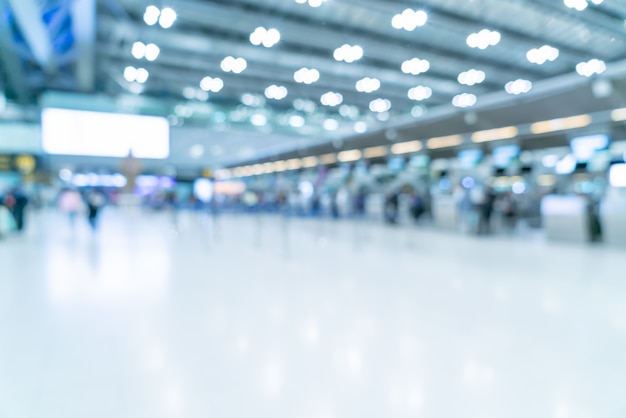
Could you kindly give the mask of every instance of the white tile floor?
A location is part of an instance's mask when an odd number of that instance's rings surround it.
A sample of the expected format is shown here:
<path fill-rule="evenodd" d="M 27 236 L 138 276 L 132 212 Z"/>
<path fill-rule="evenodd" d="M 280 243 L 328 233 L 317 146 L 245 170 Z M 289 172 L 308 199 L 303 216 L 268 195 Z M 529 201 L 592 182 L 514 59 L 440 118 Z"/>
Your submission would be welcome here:
<path fill-rule="evenodd" d="M 107 210 L 100 233 L 94 237 L 81 220 L 72 232 L 66 219 L 53 212 L 34 216 L 27 235 L 0 241 L 0 418 L 158 418 L 162 417 L 279 418 L 433 417 L 442 418 L 605 418 L 626 417 L 626 250 L 549 244 L 544 242 L 502 238 L 480 239 L 413 229 L 393 229 L 379 224 L 247 217 L 220 217 L 215 224 L 206 216 L 180 215 L 178 233 L 173 232 L 168 214 L 138 215 Z"/>

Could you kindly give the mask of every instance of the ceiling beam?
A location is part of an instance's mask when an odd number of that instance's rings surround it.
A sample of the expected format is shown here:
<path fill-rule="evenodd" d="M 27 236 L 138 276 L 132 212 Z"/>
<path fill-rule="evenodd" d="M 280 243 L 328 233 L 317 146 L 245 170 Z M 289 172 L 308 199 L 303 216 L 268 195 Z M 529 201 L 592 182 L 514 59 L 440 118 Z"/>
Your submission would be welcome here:
<path fill-rule="evenodd" d="M 76 74 L 77 82 L 80 90 L 84 92 L 90 92 L 94 90 L 95 84 L 95 51 L 96 29 L 96 0 L 74 0 L 71 5 L 72 19 L 72 29 L 75 39 L 75 48 L 77 49 Z"/>
<path fill-rule="evenodd" d="M 55 72 L 57 67 L 55 61 L 55 57 L 52 43 L 47 29 L 42 19 L 40 7 L 35 0 L 8 0 L 14 13 L 17 22 L 23 35 L 27 42 L 36 61 L 45 72 L 50 73 Z"/>

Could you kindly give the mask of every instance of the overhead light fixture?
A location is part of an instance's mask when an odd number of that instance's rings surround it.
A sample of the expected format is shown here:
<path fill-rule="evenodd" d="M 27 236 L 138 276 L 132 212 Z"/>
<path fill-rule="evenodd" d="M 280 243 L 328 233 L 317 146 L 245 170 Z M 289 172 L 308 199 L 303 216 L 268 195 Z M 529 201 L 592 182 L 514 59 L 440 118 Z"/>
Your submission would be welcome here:
<path fill-rule="evenodd" d="M 314 8 L 316 8 L 320 7 L 323 3 L 327 1 L 328 0 L 295 0 L 296 3 L 301 4 L 307 4 L 311 7 Z"/>
<path fill-rule="evenodd" d="M 368 126 L 366 122 L 364 121 L 358 121 L 354 124 L 354 128 L 353 126 L 355 132 L 361 134 L 366 132 L 368 128 Z"/>
<path fill-rule="evenodd" d="M 287 96 L 288 92 L 287 88 L 283 86 L 271 85 L 272 86 L 268 86 L 265 90 L 265 96 L 269 99 L 277 100 L 281 100 L 285 98 Z"/>
<path fill-rule="evenodd" d="M 335 119 L 330 118 L 323 121 L 323 128 L 328 131 L 332 131 L 337 130 L 339 126 L 339 122 Z"/>
<path fill-rule="evenodd" d="M 513 138 L 518 135 L 518 128 L 514 126 L 508 126 L 510 127 L 505 127 L 493 129 L 474 132 L 471 137 L 471 140 L 476 143 L 486 142 L 500 140 Z"/>
<path fill-rule="evenodd" d="M 136 82 L 142 84 L 147 81 L 149 77 L 149 73 L 146 69 L 142 68 L 136 68 L 128 65 L 125 69 L 123 74 L 126 81 L 131 82 Z"/>
<path fill-rule="evenodd" d="M 432 97 L 432 90 L 430 87 L 422 86 L 417 86 L 410 89 L 409 88 L 408 95 L 409 99 L 417 101 L 422 101 Z"/>
<path fill-rule="evenodd" d="M 157 45 L 153 43 L 150 43 L 145 46 L 145 59 L 149 61 L 155 61 L 158 57 L 160 54 L 160 49 Z"/>
<path fill-rule="evenodd" d="M 146 9 L 143 17 L 144 21 L 147 25 L 152 26 L 156 24 L 158 22 L 159 18 L 161 12 L 159 8 L 153 5 L 149 5 Z"/>
<path fill-rule="evenodd" d="M 427 141 L 427 147 L 430 149 L 436 149 L 457 146 L 463 143 L 463 137 L 460 135 L 450 135 L 448 136 L 436 137 L 432 138 Z"/>
<path fill-rule="evenodd" d="M 411 141 L 393 144 L 390 151 L 394 154 L 403 154 L 416 152 L 420 151 L 423 147 L 422 143 L 416 140 L 415 141 Z"/>
<path fill-rule="evenodd" d="M 558 131 L 580 128 L 585 127 L 591 124 L 592 120 L 591 115 L 586 114 L 544 121 L 536 122 L 531 125 L 530 129 L 533 134 L 543 134 Z"/>
<path fill-rule="evenodd" d="M 586 77 L 590 77 L 596 74 L 602 74 L 607 69 L 605 62 L 601 60 L 597 59 L 592 59 L 586 62 L 582 62 L 576 65 L 576 72 L 580 75 Z"/>
<path fill-rule="evenodd" d="M 331 153 L 330 154 L 326 154 L 319 157 L 319 161 L 323 164 L 332 164 L 336 162 L 337 161 L 337 157 L 335 154 Z"/>
<path fill-rule="evenodd" d="M 392 27 L 399 30 L 403 29 L 407 31 L 414 31 L 417 27 L 421 27 L 425 25 L 428 19 L 428 15 L 425 11 L 421 10 L 406 9 L 400 14 L 396 14 L 392 19 Z"/>
<path fill-rule="evenodd" d="M 320 77 L 320 74 L 318 70 L 313 68 L 308 68 L 304 67 L 294 72 L 294 80 L 298 83 L 306 84 L 309 85 L 314 83 L 318 81 Z"/>
<path fill-rule="evenodd" d="M 532 82 L 528 80 L 521 79 L 517 79 L 517 80 L 506 83 L 505 87 L 505 91 L 509 94 L 514 95 L 518 95 L 528 93 L 532 88 Z"/>
<path fill-rule="evenodd" d="M 352 63 L 359 60 L 363 57 L 364 52 L 362 47 L 358 45 L 353 45 L 345 44 L 338 48 L 334 50 L 333 56 L 336 61 L 343 61 L 347 63 Z"/>
<path fill-rule="evenodd" d="M 571 9 L 574 9 L 578 11 L 582 11 L 584 10 L 588 7 L 588 3 L 587 0 L 564 0 L 564 2 L 565 6 Z"/>
<path fill-rule="evenodd" d="M 357 80 L 355 87 L 358 92 L 371 93 L 376 91 L 380 89 L 381 85 L 380 80 L 374 78 L 366 77 L 358 81 Z"/>
<path fill-rule="evenodd" d="M 377 147 L 372 147 L 364 149 L 363 152 L 363 156 L 366 158 L 377 158 L 386 156 L 388 152 L 388 150 L 386 146 L 375 146 Z"/>
<path fill-rule="evenodd" d="M 302 168 L 302 163 L 300 159 L 298 158 L 294 158 L 296 159 L 291 159 L 286 161 L 286 166 L 288 170 L 296 170 Z"/>
<path fill-rule="evenodd" d="M 132 56 L 137 59 L 141 59 L 144 58 L 146 50 L 146 46 L 143 42 L 137 41 L 138 42 L 134 42 L 131 51 Z"/>
<path fill-rule="evenodd" d="M 474 69 L 470 69 L 470 70 L 460 73 L 457 79 L 459 83 L 463 85 L 472 86 L 484 82 L 486 76 L 483 71 Z"/>
<path fill-rule="evenodd" d="M 611 112 L 611 117 L 613 121 L 617 122 L 626 121 L 626 108 L 618 108 L 620 109 L 616 109 Z"/>
<path fill-rule="evenodd" d="M 263 27 L 258 27 L 250 36 L 250 41 L 253 45 L 258 46 L 262 45 L 267 48 L 270 48 L 274 46 L 280 41 L 281 37 L 280 33 L 277 29 L 271 28 L 272 29 L 267 29 Z"/>
<path fill-rule="evenodd" d="M 326 106 L 333 107 L 340 105 L 343 101 L 343 97 L 340 93 L 332 92 L 328 92 L 324 94 L 323 94 L 320 99 L 321 104 Z"/>
<path fill-rule="evenodd" d="M 311 157 L 306 157 L 302 158 L 302 167 L 305 168 L 311 168 L 317 166 L 319 162 L 317 157 L 313 156 L 309 156 Z"/>
<path fill-rule="evenodd" d="M 232 72 L 238 74 L 244 71 L 247 67 L 247 61 L 243 58 L 236 58 L 231 56 L 227 56 L 222 60 L 220 65 L 221 69 L 225 72 Z"/>
<path fill-rule="evenodd" d="M 177 18 L 177 14 L 176 13 L 172 8 L 167 7 L 163 9 L 160 11 L 159 24 L 162 28 L 166 29 L 171 27 Z"/>
<path fill-rule="evenodd" d="M 412 58 L 412 59 L 404 61 L 401 66 L 402 72 L 406 74 L 417 75 L 426 72 L 430 69 L 430 63 L 427 59 Z"/>
<path fill-rule="evenodd" d="M 467 45 L 472 48 L 477 48 L 483 50 L 491 46 L 495 46 L 500 42 L 501 38 L 501 34 L 496 31 L 491 31 L 487 29 L 484 29 L 476 33 L 473 33 L 468 36 L 466 40 Z"/>
<path fill-rule="evenodd" d="M 373 100 L 370 102 L 369 109 L 373 112 L 377 113 L 381 113 L 389 111 L 391 107 L 391 102 L 387 99 L 378 98 L 378 99 Z"/>
<path fill-rule="evenodd" d="M 558 58 L 559 54 L 559 49 L 555 48 L 548 45 L 544 45 L 539 48 L 535 48 L 528 51 L 526 56 L 529 62 L 540 65 L 542 65 L 548 61 L 552 62 Z"/>
<path fill-rule="evenodd" d="M 343 162 L 350 162 L 359 160 L 362 156 L 362 152 L 359 150 L 349 150 L 347 151 L 343 151 L 338 153 L 337 156 L 338 161 Z"/>
<path fill-rule="evenodd" d="M 210 92 L 216 93 L 222 90 L 224 86 L 223 80 L 219 79 L 221 78 L 207 76 L 202 79 L 200 83 L 200 88 L 205 91 Z"/>
<path fill-rule="evenodd" d="M 463 93 L 453 97 L 452 103 L 454 107 L 465 108 L 470 107 L 476 104 L 477 100 L 477 97 L 473 94 L 467 93 Z"/>
<path fill-rule="evenodd" d="M 274 163 L 274 171 L 279 172 L 286 171 L 287 167 L 287 166 L 285 161 L 278 161 Z"/>

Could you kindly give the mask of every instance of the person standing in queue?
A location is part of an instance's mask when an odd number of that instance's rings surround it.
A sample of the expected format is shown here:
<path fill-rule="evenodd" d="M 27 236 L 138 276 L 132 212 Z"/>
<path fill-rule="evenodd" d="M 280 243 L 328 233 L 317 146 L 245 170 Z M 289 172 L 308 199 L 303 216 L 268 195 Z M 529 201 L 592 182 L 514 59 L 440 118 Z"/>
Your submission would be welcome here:
<path fill-rule="evenodd" d="M 101 208 L 105 205 L 106 201 L 104 195 L 100 192 L 96 190 L 92 190 L 87 193 L 86 198 L 88 222 L 93 231 L 97 228 L 97 222 L 99 213 Z"/>

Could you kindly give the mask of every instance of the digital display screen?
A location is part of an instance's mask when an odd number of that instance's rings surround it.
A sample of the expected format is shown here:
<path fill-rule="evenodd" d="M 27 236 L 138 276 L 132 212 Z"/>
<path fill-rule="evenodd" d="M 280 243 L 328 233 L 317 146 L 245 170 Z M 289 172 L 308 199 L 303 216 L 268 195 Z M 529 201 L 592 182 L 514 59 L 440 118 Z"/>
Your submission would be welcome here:
<path fill-rule="evenodd" d="M 609 182 L 612 187 L 620 187 L 618 188 L 626 187 L 626 164 L 615 164 L 610 167 L 609 176 Z"/>
<path fill-rule="evenodd" d="M 126 157 L 130 154 L 137 158 L 154 159 L 166 159 L 169 155 L 169 124 L 166 118 L 147 116 L 107 113 L 51 108 L 47 108 L 42 110 L 42 143 L 44 151 L 49 154 L 106 157 Z"/>
<path fill-rule="evenodd" d="M 458 158 L 463 168 L 471 168 L 477 165 L 483 157 L 483 153 L 482 150 L 476 149 L 470 150 L 464 150 L 459 152 Z"/>
<path fill-rule="evenodd" d="M 520 153 L 520 147 L 516 145 L 506 145 L 494 148 L 492 152 L 493 160 L 495 166 L 501 168 L 508 166 L 512 160 L 518 157 Z"/>
<path fill-rule="evenodd" d="M 592 158 L 596 151 L 606 149 L 609 144 L 609 136 L 602 134 L 585 136 L 573 138 L 570 143 L 573 153 L 577 160 L 585 162 Z"/>

